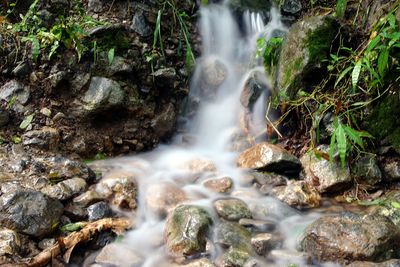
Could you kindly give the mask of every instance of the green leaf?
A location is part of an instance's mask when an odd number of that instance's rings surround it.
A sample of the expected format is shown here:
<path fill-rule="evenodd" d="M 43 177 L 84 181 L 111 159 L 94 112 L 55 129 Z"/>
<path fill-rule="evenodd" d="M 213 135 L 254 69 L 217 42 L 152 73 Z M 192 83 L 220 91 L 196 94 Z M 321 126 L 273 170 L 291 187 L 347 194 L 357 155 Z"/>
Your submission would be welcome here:
<path fill-rule="evenodd" d="M 359 60 L 355 65 L 352 72 L 352 83 L 354 89 L 355 87 L 356 89 L 357 85 L 359 78 L 361 70 L 362 64 L 362 60 Z"/>
<path fill-rule="evenodd" d="M 81 229 L 87 225 L 89 223 L 85 222 L 75 222 L 77 223 L 72 223 L 64 225 L 65 226 L 60 227 L 60 230 L 63 232 L 72 232 L 77 231 Z"/>
<path fill-rule="evenodd" d="M 12 107 L 16 101 L 17 100 L 17 96 L 15 94 L 8 103 L 6 108 L 7 110 L 11 108 L 12 108 Z"/>
<path fill-rule="evenodd" d="M 366 50 L 366 53 L 368 53 L 372 51 L 380 41 L 381 39 L 380 35 L 375 36 L 371 41 L 370 41 L 368 46 Z"/>
<path fill-rule="evenodd" d="M 14 135 L 15 136 L 11 136 L 13 137 L 11 138 L 13 143 L 16 144 L 20 144 L 22 142 L 22 138 L 18 136 Z"/>
<path fill-rule="evenodd" d="M 346 134 L 351 141 L 359 146 L 364 149 L 364 146 L 362 138 L 362 134 L 354 129 L 346 125 L 343 125 L 343 128 Z"/>
<path fill-rule="evenodd" d="M 108 51 L 108 62 L 110 66 L 112 64 L 114 60 L 115 50 L 116 49 L 112 48 Z"/>
<path fill-rule="evenodd" d="M 26 129 L 32 121 L 34 117 L 34 114 L 32 114 L 28 116 L 24 118 L 24 119 L 21 123 L 19 127 L 22 129 Z"/>
<path fill-rule="evenodd" d="M 380 199 L 376 199 L 372 201 L 358 201 L 359 206 L 360 205 L 367 206 L 379 205 L 383 205 L 386 203 L 382 200 Z"/>
<path fill-rule="evenodd" d="M 396 19 L 396 18 L 393 13 L 390 13 L 387 18 L 390 26 L 392 28 L 397 28 Z"/>
<path fill-rule="evenodd" d="M 347 0 L 337 0 L 336 5 L 336 14 L 338 18 L 343 18 L 344 16 L 347 5 Z"/>
<path fill-rule="evenodd" d="M 378 71 L 382 78 L 384 76 L 388 65 L 389 53 L 389 49 L 387 47 L 379 54 L 378 61 Z"/>
<path fill-rule="evenodd" d="M 338 123 L 338 125 L 335 131 L 336 132 L 336 136 L 337 146 L 341 163 L 342 168 L 343 167 L 345 166 L 345 162 L 347 149 L 347 140 L 345 131 L 343 125 L 340 123 Z"/>
<path fill-rule="evenodd" d="M 396 201 L 391 201 L 391 203 L 390 203 L 392 207 L 396 209 L 400 209 L 400 203 Z"/>
<path fill-rule="evenodd" d="M 334 131 L 331 137 L 330 145 L 329 154 L 330 160 L 333 161 L 334 157 L 335 148 L 336 138 L 336 131 Z"/>

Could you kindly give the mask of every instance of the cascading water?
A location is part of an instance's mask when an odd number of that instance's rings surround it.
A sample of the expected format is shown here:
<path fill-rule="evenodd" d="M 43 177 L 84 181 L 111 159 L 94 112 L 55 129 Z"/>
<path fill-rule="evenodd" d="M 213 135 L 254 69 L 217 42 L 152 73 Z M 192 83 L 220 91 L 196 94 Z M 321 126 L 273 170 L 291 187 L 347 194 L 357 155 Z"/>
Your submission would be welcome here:
<path fill-rule="evenodd" d="M 213 200 L 226 196 L 209 190 L 203 186 L 203 180 L 212 177 L 231 177 L 235 183 L 230 195 L 245 201 L 253 213 L 254 218 L 271 220 L 275 223 L 280 234 L 284 236 L 283 251 L 295 251 L 295 240 L 298 233 L 307 223 L 315 219 L 316 215 L 300 216 L 299 212 L 272 198 L 261 195 L 247 183 L 243 171 L 237 168 L 235 162 L 239 154 L 229 149 L 232 135 L 238 131 L 240 122 L 239 115 L 243 111 L 239 100 L 241 92 L 247 78 L 255 73 L 262 74 L 267 85 L 268 81 L 260 67 L 250 68 L 256 47 L 256 39 L 261 36 L 269 39 L 275 30 L 285 30 L 280 21 L 278 12 L 272 8 L 270 21 L 265 27 L 260 14 L 245 11 L 243 21 L 245 26 L 244 33 L 240 31 L 226 4 L 202 7 L 200 28 L 203 40 L 203 51 L 192 80 L 191 96 L 199 98 L 201 104 L 196 116 L 188 124 L 188 133 L 194 137 L 194 143 L 189 145 L 178 141 L 171 145 L 160 147 L 151 152 L 140 155 L 115 159 L 96 163 L 111 172 L 116 171 L 129 173 L 134 176 L 138 186 L 138 210 L 132 215 L 135 223 L 135 229 L 129 232 L 122 242 L 137 258 L 136 263 L 122 251 L 120 257 L 120 266 L 143 266 L 148 267 L 175 266 L 167 255 L 163 239 L 163 233 L 165 225 L 165 210 L 160 211 L 151 204 L 152 199 L 167 194 L 161 190 L 183 190 L 182 202 L 202 206 L 215 216 L 212 206 Z M 289 263 L 304 264 L 303 259 L 295 254 L 277 252 L 268 258 L 259 259 L 259 266 L 284 266 Z M 253 110 L 253 125 L 264 125 L 265 99 L 261 96 Z M 209 246 L 205 255 L 214 262 L 220 255 L 221 250 L 214 246 Z M 262 130 L 254 126 L 253 132 Z M 103 173 L 106 180 L 108 174 Z M 213 242 L 211 235 L 209 244 Z"/>

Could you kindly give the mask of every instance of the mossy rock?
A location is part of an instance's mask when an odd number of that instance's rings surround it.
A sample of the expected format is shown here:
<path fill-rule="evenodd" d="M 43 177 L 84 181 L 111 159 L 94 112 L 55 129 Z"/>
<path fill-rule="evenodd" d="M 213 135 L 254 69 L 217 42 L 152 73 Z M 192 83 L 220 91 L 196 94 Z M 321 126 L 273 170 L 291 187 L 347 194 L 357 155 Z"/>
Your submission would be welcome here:
<path fill-rule="evenodd" d="M 279 63 L 277 67 L 277 75 L 275 83 L 275 89 L 280 95 L 290 99 L 295 99 L 297 94 L 301 90 L 306 90 L 311 83 L 318 83 L 318 74 L 323 74 L 326 70 L 326 64 L 323 63 L 329 56 L 331 45 L 338 31 L 338 24 L 334 18 L 330 16 L 315 16 L 313 17 L 308 17 L 294 24 L 290 29 L 282 46 Z"/>
<path fill-rule="evenodd" d="M 384 97 L 382 99 L 372 110 L 371 115 L 367 118 L 366 123 L 365 129 L 374 136 L 376 140 L 380 141 L 382 140 L 387 143 L 393 146 L 396 150 L 400 151 L 400 119 L 399 121 L 400 113 L 400 93 L 399 88 L 395 88 Z"/>

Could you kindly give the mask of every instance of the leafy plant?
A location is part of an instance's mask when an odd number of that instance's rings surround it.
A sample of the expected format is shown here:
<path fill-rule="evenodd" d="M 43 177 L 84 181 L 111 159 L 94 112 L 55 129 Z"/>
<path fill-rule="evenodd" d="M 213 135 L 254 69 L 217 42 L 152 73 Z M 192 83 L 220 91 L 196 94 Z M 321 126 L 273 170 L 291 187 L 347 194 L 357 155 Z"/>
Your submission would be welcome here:
<path fill-rule="evenodd" d="M 281 48 L 283 42 L 283 38 L 281 37 L 275 37 L 268 40 L 268 41 L 263 38 L 259 38 L 257 41 L 257 47 L 256 56 L 257 58 L 261 58 L 263 59 L 263 63 L 267 72 L 270 74 L 272 74 L 274 67 L 277 65 Z"/>
<path fill-rule="evenodd" d="M 337 17 L 342 18 L 344 17 L 345 12 L 347 5 L 347 0 L 337 0 L 336 5 L 336 13 Z"/>

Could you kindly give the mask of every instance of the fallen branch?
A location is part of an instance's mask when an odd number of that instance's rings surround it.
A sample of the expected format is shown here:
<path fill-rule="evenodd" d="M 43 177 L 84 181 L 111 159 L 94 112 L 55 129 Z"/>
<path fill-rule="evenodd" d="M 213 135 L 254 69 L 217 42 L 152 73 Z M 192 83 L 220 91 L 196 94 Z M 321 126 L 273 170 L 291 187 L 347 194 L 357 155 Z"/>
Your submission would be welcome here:
<path fill-rule="evenodd" d="M 128 229 L 132 228 L 133 224 L 131 220 L 124 218 L 105 218 L 92 223 L 89 223 L 83 228 L 80 231 L 74 232 L 65 237 L 59 239 L 58 243 L 51 247 L 46 249 L 31 259 L 26 261 L 26 263 L 22 263 L 13 266 L 26 267 L 41 267 L 47 265 L 55 257 L 60 255 L 62 251 L 66 251 L 64 255 L 64 261 L 68 263 L 71 254 L 75 246 L 80 243 L 89 241 L 94 235 L 102 231 L 112 230 L 114 232 L 119 235 L 124 233 Z"/>

